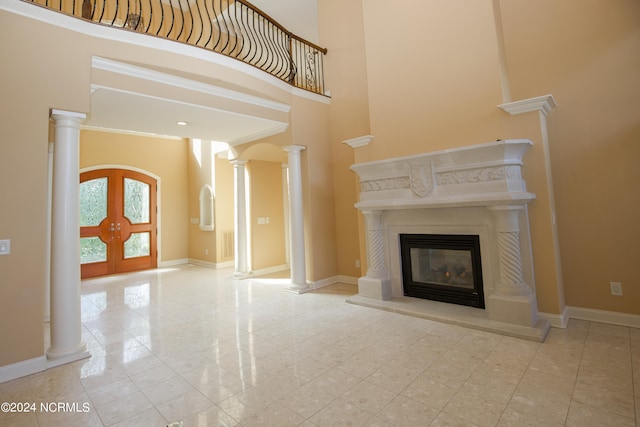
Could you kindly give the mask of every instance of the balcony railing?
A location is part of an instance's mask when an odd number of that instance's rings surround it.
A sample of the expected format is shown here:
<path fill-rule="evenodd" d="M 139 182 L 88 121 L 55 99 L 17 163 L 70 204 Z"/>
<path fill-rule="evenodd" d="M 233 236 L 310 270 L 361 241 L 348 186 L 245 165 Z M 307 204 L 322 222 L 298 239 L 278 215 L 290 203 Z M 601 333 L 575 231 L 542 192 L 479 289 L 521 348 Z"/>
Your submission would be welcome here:
<path fill-rule="evenodd" d="M 173 40 L 216 52 L 242 61 L 258 68 L 296 87 L 320 94 L 324 94 L 323 56 L 326 50 L 293 34 L 246 0 L 24 0 L 54 10 L 99 24 L 147 34 Z"/>

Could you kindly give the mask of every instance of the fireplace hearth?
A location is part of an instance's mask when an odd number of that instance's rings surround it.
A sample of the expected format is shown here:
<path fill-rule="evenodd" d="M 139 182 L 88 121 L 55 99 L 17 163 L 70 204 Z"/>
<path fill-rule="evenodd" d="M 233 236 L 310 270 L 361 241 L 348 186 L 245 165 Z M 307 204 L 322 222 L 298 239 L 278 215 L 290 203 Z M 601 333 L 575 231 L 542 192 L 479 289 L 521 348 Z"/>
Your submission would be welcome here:
<path fill-rule="evenodd" d="M 404 296 L 433 300 L 485 309 L 479 235 L 400 234 L 401 264 Z"/>

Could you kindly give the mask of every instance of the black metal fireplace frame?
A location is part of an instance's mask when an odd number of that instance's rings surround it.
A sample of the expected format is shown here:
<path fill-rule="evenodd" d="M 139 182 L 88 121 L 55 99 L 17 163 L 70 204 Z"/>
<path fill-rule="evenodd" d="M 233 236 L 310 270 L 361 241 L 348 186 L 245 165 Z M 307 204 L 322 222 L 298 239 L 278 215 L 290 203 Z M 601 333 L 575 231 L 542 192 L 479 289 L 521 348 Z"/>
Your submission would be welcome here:
<path fill-rule="evenodd" d="M 462 305 L 484 309 L 485 307 L 483 287 L 479 236 L 475 235 L 427 234 L 400 234 L 401 262 L 402 267 L 403 289 L 405 296 L 420 298 Z M 438 249 L 447 249 L 469 251 L 471 255 L 474 289 L 468 289 L 442 285 L 435 283 L 425 283 L 413 281 L 410 251 L 411 248 Z"/>

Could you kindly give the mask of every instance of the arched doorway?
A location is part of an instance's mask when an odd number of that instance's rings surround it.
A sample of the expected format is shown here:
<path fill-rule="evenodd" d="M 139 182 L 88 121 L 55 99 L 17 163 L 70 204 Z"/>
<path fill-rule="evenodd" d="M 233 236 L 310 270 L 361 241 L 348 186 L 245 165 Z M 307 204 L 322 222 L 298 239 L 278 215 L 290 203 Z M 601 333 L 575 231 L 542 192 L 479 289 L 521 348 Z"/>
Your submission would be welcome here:
<path fill-rule="evenodd" d="M 157 267 L 157 182 L 155 178 L 136 171 L 120 169 L 98 169 L 80 174 L 80 223 L 81 277 L 86 278 L 124 272 L 129 272 Z"/>

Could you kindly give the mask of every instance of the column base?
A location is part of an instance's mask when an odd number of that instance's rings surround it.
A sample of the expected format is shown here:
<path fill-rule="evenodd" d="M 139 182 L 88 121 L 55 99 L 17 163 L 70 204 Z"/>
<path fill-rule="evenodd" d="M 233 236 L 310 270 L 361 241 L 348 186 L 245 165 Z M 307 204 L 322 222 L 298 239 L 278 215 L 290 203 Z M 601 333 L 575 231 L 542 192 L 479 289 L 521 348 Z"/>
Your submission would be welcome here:
<path fill-rule="evenodd" d="M 283 291 L 290 293 L 299 294 L 303 294 L 311 291 L 315 289 L 314 288 L 310 286 L 299 286 L 295 285 L 293 286 L 288 287 Z"/>
<path fill-rule="evenodd" d="M 91 357 L 91 353 L 87 350 L 85 345 L 83 342 L 78 348 L 71 350 L 65 351 L 61 351 L 53 350 L 50 348 L 46 351 L 47 363 L 46 361 L 47 369 L 51 368 L 86 358 Z"/>
<path fill-rule="evenodd" d="M 240 280 L 248 278 L 252 276 L 252 273 L 250 272 L 235 272 L 228 276 L 228 278 L 235 280 Z"/>
<path fill-rule="evenodd" d="M 489 319 L 497 321 L 521 325 L 530 327 L 536 324 L 538 318 L 537 303 L 534 294 L 519 296 L 514 296 L 494 294 L 489 297 L 487 303 L 488 303 Z"/>
<path fill-rule="evenodd" d="M 374 278 L 365 276 L 358 279 L 358 290 L 360 296 L 382 300 L 390 300 L 392 297 L 391 282 L 391 278 Z"/>

